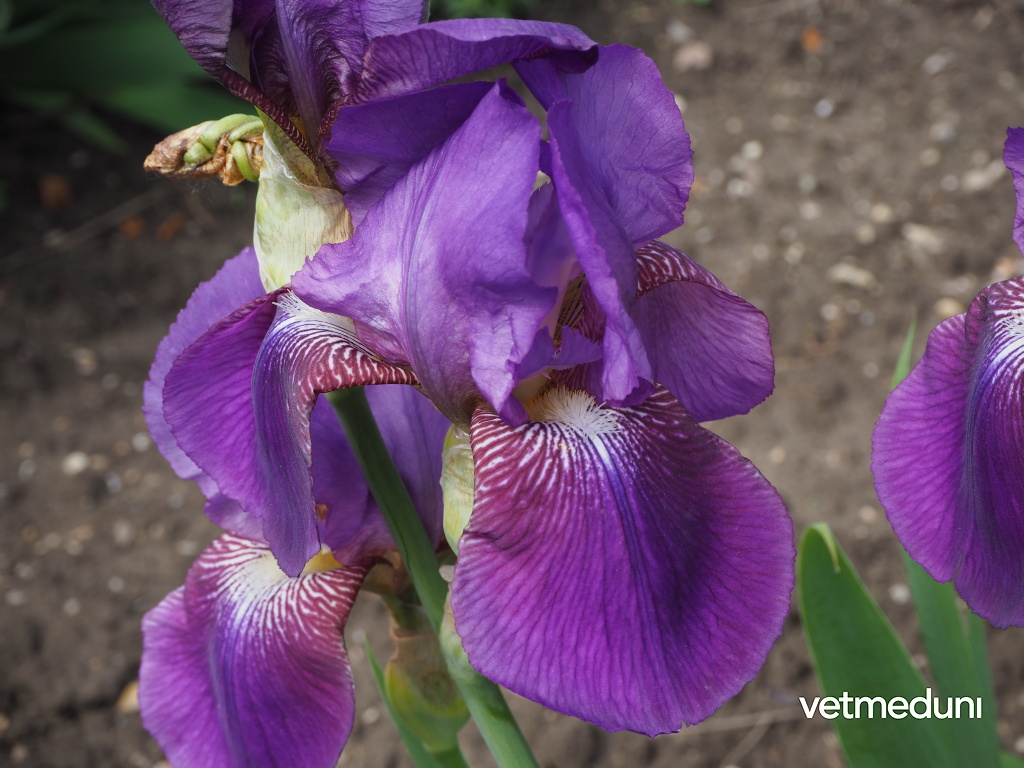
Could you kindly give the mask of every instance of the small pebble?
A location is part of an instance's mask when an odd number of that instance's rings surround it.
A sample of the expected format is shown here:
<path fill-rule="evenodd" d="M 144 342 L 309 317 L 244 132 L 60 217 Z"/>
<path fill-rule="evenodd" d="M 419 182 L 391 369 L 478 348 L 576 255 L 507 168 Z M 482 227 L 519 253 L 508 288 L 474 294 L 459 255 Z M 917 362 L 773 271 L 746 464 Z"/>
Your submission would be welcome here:
<path fill-rule="evenodd" d="M 946 52 L 939 52 L 931 55 L 926 58 L 922 65 L 922 68 L 926 75 L 934 76 L 946 68 L 950 64 L 952 57 L 950 53 Z"/>
<path fill-rule="evenodd" d="M 894 218 L 892 209 L 887 203 L 875 203 L 870 210 L 870 218 L 876 223 L 882 224 L 891 222 Z"/>
<path fill-rule="evenodd" d="M 133 449 L 138 452 L 145 452 L 150 446 L 151 440 L 148 434 L 144 432 L 139 432 L 132 436 L 131 442 Z"/>
<path fill-rule="evenodd" d="M 361 715 L 361 722 L 367 726 L 371 726 L 375 724 L 380 720 L 381 714 L 380 710 L 376 707 L 370 706 L 365 709 Z"/>
<path fill-rule="evenodd" d="M 694 35 L 693 30 L 685 24 L 676 19 L 671 19 L 666 26 L 666 33 L 672 42 L 678 44 L 682 44 L 691 40 Z"/>
<path fill-rule="evenodd" d="M 920 164 L 925 167 L 932 167 L 938 164 L 941 159 L 941 153 L 937 148 L 929 147 L 921 151 L 919 158 Z"/>
<path fill-rule="evenodd" d="M 190 540 L 184 540 L 176 542 L 175 547 L 176 551 L 183 557 L 193 557 L 199 553 L 200 547 L 198 543 Z"/>
<path fill-rule="evenodd" d="M 672 64 L 674 69 L 680 72 L 685 72 L 693 70 L 699 71 L 708 69 L 713 64 L 713 51 L 709 44 L 703 41 L 694 41 L 680 46 L 674 54 Z"/>
<path fill-rule="evenodd" d="M 872 224 L 865 222 L 856 227 L 854 234 L 856 241 L 862 245 L 871 245 L 877 240 L 877 230 Z"/>
<path fill-rule="evenodd" d="M 966 312 L 966 307 L 958 300 L 951 297 L 943 297 L 936 301 L 934 308 L 935 315 L 943 320 Z"/>
<path fill-rule="evenodd" d="M 800 203 L 799 210 L 801 218 L 809 221 L 816 220 L 822 215 L 822 209 L 821 205 L 813 201 L 805 201 Z"/>
<path fill-rule="evenodd" d="M 865 289 L 870 289 L 877 286 L 878 282 L 873 273 L 866 269 L 843 262 L 832 265 L 828 271 L 828 279 L 833 283 Z"/>
<path fill-rule="evenodd" d="M 875 362 L 869 361 L 863 365 L 862 372 L 865 378 L 872 379 L 877 378 L 880 372 L 879 366 Z"/>
<path fill-rule="evenodd" d="M 74 598 L 70 598 L 63 604 L 63 612 L 69 616 L 75 616 L 81 612 L 81 602 Z"/>
<path fill-rule="evenodd" d="M 134 538 L 134 530 L 131 523 L 123 520 L 117 520 L 113 526 L 113 538 L 116 545 L 121 546 L 125 546 L 131 543 Z"/>
<path fill-rule="evenodd" d="M 821 99 L 815 104 L 814 111 L 816 116 L 823 119 L 829 117 L 833 114 L 835 107 L 834 103 L 828 99 Z"/>
<path fill-rule="evenodd" d="M 75 451 L 66 455 L 61 463 L 61 469 L 64 474 L 70 476 L 78 475 L 87 469 L 89 465 L 89 458 L 87 454 L 81 451 Z"/>
<path fill-rule="evenodd" d="M 27 603 L 27 596 L 25 592 L 21 590 L 10 590 L 6 593 L 5 597 L 7 604 L 13 607 L 21 606 Z"/>
<path fill-rule="evenodd" d="M 139 712 L 138 685 L 138 681 L 134 681 L 127 684 L 119 695 L 115 705 L 115 710 L 120 714 L 133 714 Z"/>
<path fill-rule="evenodd" d="M 121 577 L 113 576 L 108 579 L 107 586 L 109 591 L 115 594 L 119 594 L 123 592 L 125 587 L 125 582 Z"/>
<path fill-rule="evenodd" d="M 763 146 L 760 141 L 751 140 L 744 143 L 741 148 L 741 154 L 744 159 L 755 161 L 760 159 L 763 155 Z"/>
<path fill-rule="evenodd" d="M 903 225 L 901 233 L 905 240 L 925 253 L 932 255 L 936 255 L 942 252 L 944 245 L 944 237 L 938 230 L 924 225 L 908 222 Z"/>
<path fill-rule="evenodd" d="M 876 522 L 879 517 L 879 513 L 877 509 L 869 505 L 865 505 L 860 508 L 858 513 L 861 520 L 865 523 L 870 524 Z"/>
<path fill-rule="evenodd" d="M 780 465 L 784 463 L 787 457 L 787 451 L 785 447 L 781 445 L 776 445 L 771 448 L 768 455 L 769 461 L 776 465 Z"/>
<path fill-rule="evenodd" d="M 77 372 L 83 376 L 89 376 L 95 373 L 98 367 L 99 361 L 98 357 L 95 351 L 85 348 L 77 348 L 70 353 Z"/>
<path fill-rule="evenodd" d="M 905 584 L 899 583 L 889 587 L 889 597 L 897 604 L 906 604 L 909 600 L 911 595 L 909 587 Z"/>

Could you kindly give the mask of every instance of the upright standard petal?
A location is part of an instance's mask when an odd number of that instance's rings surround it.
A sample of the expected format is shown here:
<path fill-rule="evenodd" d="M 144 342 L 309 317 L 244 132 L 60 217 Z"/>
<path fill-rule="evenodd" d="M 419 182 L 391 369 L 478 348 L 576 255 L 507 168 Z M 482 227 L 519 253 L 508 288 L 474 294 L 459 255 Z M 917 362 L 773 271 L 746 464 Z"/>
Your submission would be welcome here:
<path fill-rule="evenodd" d="M 337 164 L 334 173 L 339 188 L 345 192 L 344 202 L 357 226 L 374 202 L 417 162 L 450 136 L 469 116 L 484 95 L 492 86 L 484 81 L 449 85 L 407 95 L 341 108 L 333 120 L 330 135 L 325 144 L 325 151 Z"/>
<path fill-rule="evenodd" d="M 1024 253 L 1024 128 L 1008 128 L 1004 150 L 1004 163 L 1011 172 L 1016 193 L 1017 206 L 1014 220 L 1013 237 L 1020 250 Z"/>
<path fill-rule="evenodd" d="M 925 355 L 906 380 L 890 394 L 875 430 L 872 466 L 878 495 L 898 537 L 911 556 L 939 581 L 952 581 L 972 609 L 999 627 L 1024 624 L 1024 482 L 1024 422 L 1020 417 L 1024 403 L 1024 279 L 1019 278 L 990 286 L 976 297 L 967 314 L 948 319 L 932 332 Z"/>
<path fill-rule="evenodd" d="M 232 500 L 224 496 L 215 481 L 195 464 L 182 449 L 164 417 L 165 379 L 176 358 L 212 325 L 229 315 L 238 307 L 260 296 L 263 292 L 260 282 L 255 252 L 250 246 L 228 261 L 212 279 L 198 287 L 159 346 L 144 389 L 144 414 L 152 437 L 156 445 L 178 475 L 184 479 L 196 481 L 207 499 L 206 512 L 215 523 L 235 533 L 252 537 L 259 535 L 259 526 Z"/>
<path fill-rule="evenodd" d="M 391 362 L 409 364 L 429 398 L 448 419 L 466 424 L 481 396 L 500 410 L 510 401 L 516 365 L 530 353 L 538 330 L 557 297 L 557 289 L 537 286 L 529 272 L 524 241 L 529 201 L 537 170 L 539 127 L 520 101 L 500 82 L 482 99 L 471 117 L 442 145 L 417 164 L 376 204 L 348 242 L 326 246 L 293 280 L 295 293 L 314 307 L 355 319 L 361 338 Z M 358 271 L 345 268 L 351 262 L 361 265 Z"/>
<path fill-rule="evenodd" d="M 633 408 L 605 409 L 584 393 L 555 389 L 530 410 L 541 421 L 511 428 L 483 406 L 474 415 L 471 436 L 475 477 L 473 517 L 460 540 L 452 597 L 456 626 L 472 664 L 486 676 L 527 697 L 610 730 L 630 729 L 654 736 L 702 720 L 757 674 L 788 612 L 794 557 L 791 523 L 778 493 L 736 450 L 696 424 L 664 389 Z"/>
<path fill-rule="evenodd" d="M 768 321 L 764 314 L 731 291 L 712 274 L 678 250 L 657 240 L 638 249 L 639 298 L 633 310 L 633 316 L 652 364 L 654 379 L 667 388 L 698 422 L 723 418 L 747 412 L 770 395 L 774 387 L 774 365 Z"/>
<path fill-rule="evenodd" d="M 279 569 L 266 546 L 226 534 L 209 546 L 190 569 L 185 586 L 172 593 L 144 618 L 139 697 L 143 722 L 176 768 L 332 768 L 352 728 L 354 716 L 354 687 L 341 633 L 366 569 L 344 568 L 289 578 Z"/>
<path fill-rule="evenodd" d="M 576 27 L 557 23 L 488 18 L 484 19 L 461 19 L 433 22 L 377 38 L 368 45 L 360 81 L 354 101 L 358 103 L 415 91 L 518 59 L 565 52 L 553 58 L 562 67 L 580 71 L 594 62 L 597 44 Z"/>
<path fill-rule="evenodd" d="M 547 108 L 551 147 L 552 176 L 565 221 L 589 286 L 605 315 L 602 398 L 617 403 L 641 399 L 649 392 L 641 384 L 652 379 L 651 364 L 631 314 L 636 297 L 637 273 L 634 243 L 647 241 L 680 225 L 693 175 L 689 139 L 673 96 L 665 87 L 653 62 L 635 49 L 617 46 L 601 49 L 597 64 L 582 74 L 564 73 L 545 60 L 519 62 L 516 66 L 530 88 Z"/>
<path fill-rule="evenodd" d="M 225 84 L 230 90 L 266 109 L 268 100 L 286 115 L 299 116 L 313 145 L 322 120 L 334 103 L 352 94 L 361 72 L 364 52 L 371 39 L 418 23 L 424 18 L 425 4 L 420 0 L 256 0 L 152 0 L 154 4 L 190 55 L 210 74 Z"/>

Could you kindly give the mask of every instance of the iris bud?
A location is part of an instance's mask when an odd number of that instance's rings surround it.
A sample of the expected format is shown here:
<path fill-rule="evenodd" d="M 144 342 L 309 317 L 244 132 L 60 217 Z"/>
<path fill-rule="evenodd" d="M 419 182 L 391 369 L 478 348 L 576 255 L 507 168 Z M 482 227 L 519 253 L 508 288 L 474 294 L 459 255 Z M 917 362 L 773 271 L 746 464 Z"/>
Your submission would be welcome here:
<path fill-rule="evenodd" d="M 446 752 L 456 747 L 458 733 L 468 720 L 469 712 L 456 684 L 451 678 L 436 635 L 428 626 L 421 631 L 400 627 L 392 623 L 391 632 L 394 651 L 384 671 L 385 689 L 392 706 L 405 725 L 421 740 L 428 751 L 435 754 Z"/>

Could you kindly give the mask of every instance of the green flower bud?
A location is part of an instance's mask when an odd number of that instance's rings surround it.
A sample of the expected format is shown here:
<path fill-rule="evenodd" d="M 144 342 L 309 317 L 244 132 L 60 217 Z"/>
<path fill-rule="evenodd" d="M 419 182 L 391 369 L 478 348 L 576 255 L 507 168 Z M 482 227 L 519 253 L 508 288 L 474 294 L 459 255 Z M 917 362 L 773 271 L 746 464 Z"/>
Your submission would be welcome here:
<path fill-rule="evenodd" d="M 272 291 L 288 283 L 293 275 L 326 243 L 337 243 L 348 239 L 352 232 L 351 217 L 344 204 L 341 193 L 335 189 L 308 185 L 302 182 L 284 160 L 274 141 L 268 133 L 265 139 L 256 205 L 254 243 L 260 266 L 260 277 L 267 292 Z"/>
<path fill-rule="evenodd" d="M 399 627 L 393 623 L 391 630 L 394 651 L 384 671 L 386 693 L 396 713 L 406 726 L 421 740 L 428 751 L 435 754 L 446 752 L 456 747 L 458 733 L 468 720 L 469 712 L 456 684 L 451 678 L 436 635 L 429 627 L 421 631 L 411 630 Z"/>
<path fill-rule="evenodd" d="M 454 553 L 458 553 L 458 542 L 471 516 L 474 500 L 474 472 L 472 451 L 468 435 L 459 427 L 452 425 L 447 434 L 443 446 L 441 483 L 444 503 L 443 524 L 445 536 Z"/>

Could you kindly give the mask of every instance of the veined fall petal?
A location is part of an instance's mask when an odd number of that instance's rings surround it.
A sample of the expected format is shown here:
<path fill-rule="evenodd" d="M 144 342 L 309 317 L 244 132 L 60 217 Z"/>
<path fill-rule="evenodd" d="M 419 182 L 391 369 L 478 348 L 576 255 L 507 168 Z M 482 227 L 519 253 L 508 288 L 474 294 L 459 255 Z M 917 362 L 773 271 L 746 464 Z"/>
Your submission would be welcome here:
<path fill-rule="evenodd" d="M 997 626 L 1024 625 L 1024 484 L 1024 423 L 1020 416 L 1024 399 L 1024 279 L 1018 278 L 989 286 L 977 296 L 967 312 L 944 321 L 931 333 L 924 357 L 889 397 L 874 431 L 872 465 L 877 493 L 897 536 L 910 555 L 939 581 L 951 581 L 971 608 Z"/>
<path fill-rule="evenodd" d="M 255 765 L 284 768 L 332 768 L 348 737 L 354 720 L 354 688 L 341 632 L 366 569 L 354 566 L 289 578 L 279 569 L 267 546 L 226 533 L 202 553 L 190 570 L 185 586 L 172 593 L 144 618 L 139 698 L 144 723 L 177 768 L 250 768 Z"/>
<path fill-rule="evenodd" d="M 696 424 L 663 388 L 634 408 L 601 407 L 589 393 L 554 389 L 530 408 L 537 421 L 511 428 L 483 405 L 474 414 L 471 436 L 475 469 L 474 513 L 461 539 L 451 598 L 456 625 L 471 663 L 485 675 L 523 696 L 612 730 L 630 729 L 655 736 L 704 719 L 758 673 L 787 613 L 793 580 L 792 526 L 778 493 L 736 450 Z"/>

